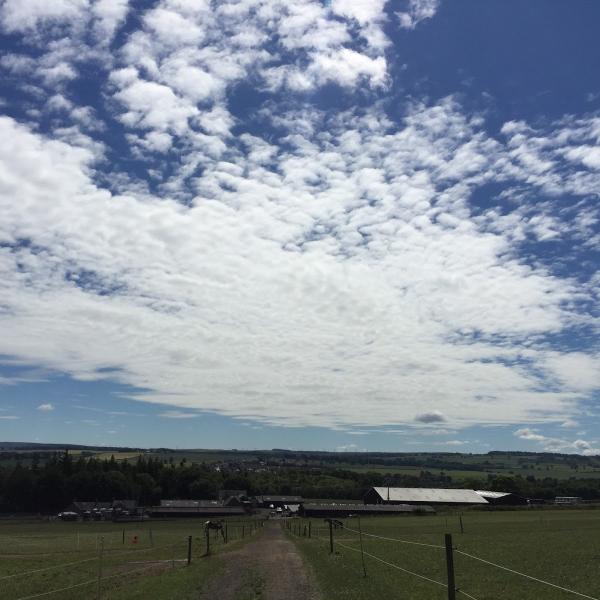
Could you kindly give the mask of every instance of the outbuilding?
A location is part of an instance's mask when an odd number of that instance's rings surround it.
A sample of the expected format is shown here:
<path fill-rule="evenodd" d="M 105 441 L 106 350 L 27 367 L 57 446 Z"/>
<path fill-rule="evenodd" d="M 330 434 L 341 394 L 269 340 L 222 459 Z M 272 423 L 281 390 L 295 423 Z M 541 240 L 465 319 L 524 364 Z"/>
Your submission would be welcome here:
<path fill-rule="evenodd" d="M 256 499 L 258 507 L 263 508 L 283 508 L 288 505 L 292 504 L 301 504 L 304 499 L 300 496 L 268 495 L 264 495 L 262 496 L 257 496 Z"/>
<path fill-rule="evenodd" d="M 490 505 L 507 506 L 515 506 L 526 505 L 529 503 L 527 498 L 508 492 L 491 491 L 481 490 L 476 490 L 476 493 L 485 499 Z"/>
<path fill-rule="evenodd" d="M 307 503 L 300 506 L 299 514 L 304 517 L 323 518 L 328 517 L 339 518 L 343 518 L 355 515 L 384 515 L 388 516 L 395 515 L 424 514 L 432 514 L 436 511 L 430 506 L 423 505 L 417 506 L 412 506 L 404 504 L 389 505 L 383 504 L 352 504 L 322 503 Z"/>
<path fill-rule="evenodd" d="M 487 505 L 488 501 L 475 491 L 471 489 L 406 488 L 390 487 L 373 487 L 366 494 L 364 498 L 364 504 L 386 504 L 390 505 L 397 504 L 420 505 L 452 505 L 456 506 L 477 505 Z"/>

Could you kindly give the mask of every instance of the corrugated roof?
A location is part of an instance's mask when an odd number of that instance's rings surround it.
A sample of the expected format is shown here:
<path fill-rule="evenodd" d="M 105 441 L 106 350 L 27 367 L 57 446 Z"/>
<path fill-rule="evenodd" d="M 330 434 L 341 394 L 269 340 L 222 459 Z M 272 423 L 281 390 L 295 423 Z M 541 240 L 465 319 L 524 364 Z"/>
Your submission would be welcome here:
<path fill-rule="evenodd" d="M 210 500 L 192 500 L 170 499 L 161 499 L 160 504 L 162 507 L 183 508 L 215 507 L 223 506 L 222 502 Z"/>
<path fill-rule="evenodd" d="M 150 507 L 149 512 L 155 514 L 179 514 L 202 515 L 215 515 L 238 514 L 245 514 L 244 508 L 238 507 L 225 507 L 221 506 L 207 507 L 185 507 L 163 506 Z"/>
<path fill-rule="evenodd" d="M 413 502 L 455 504 L 487 504 L 487 500 L 473 490 L 469 489 L 447 489 L 425 488 L 416 488 L 374 487 L 373 490 L 385 501 L 409 503 Z"/>
<path fill-rule="evenodd" d="M 299 503 L 303 501 L 303 497 L 299 496 L 269 495 L 265 495 L 258 497 L 261 502 L 276 502 L 295 503 Z"/>
<path fill-rule="evenodd" d="M 512 495 L 512 493 L 508 492 L 489 491 L 485 490 L 475 490 L 476 493 L 485 498 L 490 498 L 497 499 Z"/>
<path fill-rule="evenodd" d="M 307 503 L 302 506 L 307 511 L 334 511 L 358 513 L 369 513 L 376 512 L 387 513 L 410 512 L 417 512 L 423 510 L 427 512 L 433 512 L 432 508 L 428 506 L 413 506 L 405 504 L 394 505 L 376 504 L 334 504 Z"/>

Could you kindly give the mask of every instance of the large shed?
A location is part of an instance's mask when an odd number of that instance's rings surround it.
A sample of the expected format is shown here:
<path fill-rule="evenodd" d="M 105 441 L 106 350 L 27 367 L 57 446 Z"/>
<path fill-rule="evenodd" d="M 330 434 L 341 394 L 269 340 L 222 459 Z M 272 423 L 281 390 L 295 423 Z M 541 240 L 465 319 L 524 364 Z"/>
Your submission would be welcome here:
<path fill-rule="evenodd" d="M 488 503 L 492 505 L 509 506 L 527 505 L 529 502 L 527 498 L 508 492 L 504 492 L 481 490 L 476 490 L 476 493 L 488 501 Z"/>
<path fill-rule="evenodd" d="M 258 506 L 262 508 L 274 508 L 283 507 L 292 504 L 299 504 L 303 502 L 303 498 L 301 496 L 297 496 L 269 495 L 265 495 L 261 496 L 257 496 L 256 499 Z"/>
<path fill-rule="evenodd" d="M 364 504 L 398 504 L 421 505 L 484 505 L 489 504 L 487 500 L 475 491 L 471 489 L 453 489 L 419 488 L 377 487 L 373 487 L 366 494 L 364 498 Z"/>
<path fill-rule="evenodd" d="M 402 515 L 425 513 L 435 513 L 434 509 L 430 506 L 423 505 L 419 506 L 412 506 L 404 504 L 389 505 L 385 504 L 356 504 L 318 503 L 307 503 L 300 506 L 299 513 L 304 517 L 333 517 L 342 518 L 354 515 Z"/>
<path fill-rule="evenodd" d="M 220 504 L 210 505 L 186 505 L 179 503 L 169 505 L 161 503 L 161 506 L 154 506 L 147 510 L 152 517 L 180 517 L 190 518 L 194 517 L 205 518 L 209 518 L 231 516 L 243 516 L 247 512 L 241 507 L 226 507 Z"/>

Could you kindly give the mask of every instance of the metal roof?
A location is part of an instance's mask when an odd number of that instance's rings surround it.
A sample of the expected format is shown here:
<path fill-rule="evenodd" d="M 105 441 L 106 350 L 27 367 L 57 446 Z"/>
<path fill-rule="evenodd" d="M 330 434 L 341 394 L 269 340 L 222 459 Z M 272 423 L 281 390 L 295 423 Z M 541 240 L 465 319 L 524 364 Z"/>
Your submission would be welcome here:
<path fill-rule="evenodd" d="M 264 495 L 256 498 L 263 502 L 275 502 L 296 503 L 300 503 L 304 500 L 301 496 L 283 495 Z"/>
<path fill-rule="evenodd" d="M 236 515 L 245 514 L 244 508 L 239 507 L 209 506 L 201 507 L 185 507 L 163 506 L 154 506 L 149 509 L 149 512 L 153 514 L 172 514 L 209 515 L 221 515 L 234 514 Z"/>
<path fill-rule="evenodd" d="M 210 500 L 193 500 L 171 499 L 161 499 L 160 504 L 162 507 L 183 508 L 215 507 L 223 506 L 222 502 Z"/>
<path fill-rule="evenodd" d="M 432 508 L 428 506 L 422 506 L 418 507 L 405 504 L 394 505 L 376 504 L 339 504 L 333 503 L 329 504 L 313 503 L 307 503 L 303 505 L 304 511 L 335 511 L 357 513 L 380 513 L 417 512 L 421 511 L 430 512 L 434 512 Z"/>
<path fill-rule="evenodd" d="M 449 504 L 488 504 L 487 500 L 471 489 L 448 489 L 426 488 L 416 488 L 374 487 L 373 490 L 380 496 L 383 501 L 402 502 L 407 503 L 416 502 Z"/>
<path fill-rule="evenodd" d="M 497 499 L 512 495 L 512 493 L 510 492 L 486 491 L 488 490 L 475 490 L 476 493 L 485 498 Z"/>

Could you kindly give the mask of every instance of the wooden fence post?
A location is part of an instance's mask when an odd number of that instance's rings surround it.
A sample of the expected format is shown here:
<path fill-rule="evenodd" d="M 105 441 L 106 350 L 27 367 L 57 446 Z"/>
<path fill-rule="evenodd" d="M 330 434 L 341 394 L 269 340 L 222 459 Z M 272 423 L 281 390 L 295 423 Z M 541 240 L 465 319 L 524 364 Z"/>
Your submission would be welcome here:
<path fill-rule="evenodd" d="M 459 515 L 459 520 L 460 524 L 461 534 L 464 534 L 464 528 L 462 516 L 463 515 Z"/>
<path fill-rule="evenodd" d="M 447 533 L 445 536 L 446 562 L 447 566 L 448 599 L 449 600 L 456 600 L 456 592 L 454 568 L 453 555 L 452 535 Z"/>
<path fill-rule="evenodd" d="M 104 538 L 105 537 L 101 536 L 99 541 L 100 545 L 99 544 L 98 567 L 98 573 L 97 588 L 96 599 L 100 600 L 101 596 L 101 588 L 102 572 L 103 564 L 104 542 Z"/>
<path fill-rule="evenodd" d="M 330 547 L 330 554 L 333 554 L 334 552 L 333 532 L 333 523 L 331 519 L 327 522 L 329 522 L 329 527 Z"/>
<path fill-rule="evenodd" d="M 363 541 L 362 534 L 362 530 L 360 516 L 358 518 L 359 534 L 360 544 L 361 556 L 363 572 L 363 576 L 367 578 L 367 575 L 364 557 Z"/>
<path fill-rule="evenodd" d="M 206 545 L 206 555 L 209 555 L 210 553 L 210 531 L 207 526 L 205 529 Z"/>
<path fill-rule="evenodd" d="M 188 567 L 191 563 L 192 555 L 192 535 L 188 536 L 188 548 L 187 559 L 187 563 Z"/>

